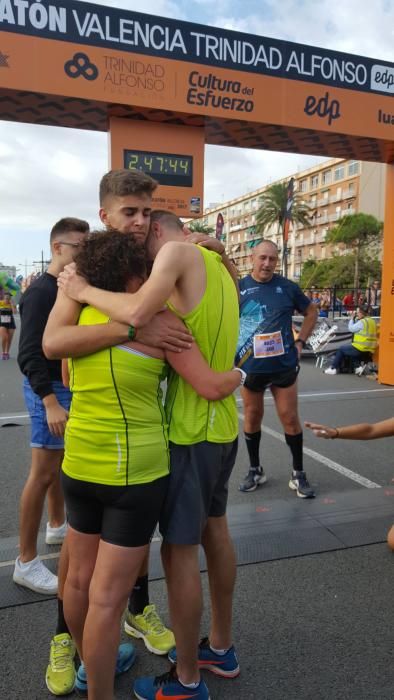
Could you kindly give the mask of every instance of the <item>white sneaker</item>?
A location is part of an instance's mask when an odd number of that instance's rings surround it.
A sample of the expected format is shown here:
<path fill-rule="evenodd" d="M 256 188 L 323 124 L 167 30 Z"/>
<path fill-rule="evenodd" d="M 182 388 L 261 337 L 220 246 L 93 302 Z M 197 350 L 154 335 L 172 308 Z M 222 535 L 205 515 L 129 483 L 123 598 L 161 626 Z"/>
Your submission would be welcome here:
<path fill-rule="evenodd" d="M 49 523 L 47 523 L 46 530 L 46 535 L 45 540 L 46 544 L 51 545 L 55 545 L 62 544 L 64 540 L 67 533 L 67 520 L 62 525 L 56 528 L 52 528 Z"/>
<path fill-rule="evenodd" d="M 57 594 L 58 588 L 58 577 L 49 570 L 38 557 L 27 563 L 22 563 L 18 556 L 15 562 L 15 566 L 13 576 L 13 581 L 18 584 L 39 593 L 47 595 Z"/>
<path fill-rule="evenodd" d="M 324 373 L 328 375 L 336 375 L 338 373 L 336 369 L 331 367 L 325 370 Z"/>

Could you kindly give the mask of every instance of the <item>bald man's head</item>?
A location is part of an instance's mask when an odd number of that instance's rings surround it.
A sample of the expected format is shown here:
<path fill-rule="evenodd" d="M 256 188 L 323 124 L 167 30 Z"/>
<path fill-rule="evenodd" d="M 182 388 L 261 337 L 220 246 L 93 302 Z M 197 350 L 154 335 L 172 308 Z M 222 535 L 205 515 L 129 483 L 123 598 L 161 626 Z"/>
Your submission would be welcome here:
<path fill-rule="evenodd" d="M 253 263 L 252 276 L 257 282 L 269 282 L 272 278 L 275 271 L 278 259 L 278 249 L 275 243 L 272 241 L 266 240 L 268 241 L 263 241 L 253 249 L 252 260 Z"/>

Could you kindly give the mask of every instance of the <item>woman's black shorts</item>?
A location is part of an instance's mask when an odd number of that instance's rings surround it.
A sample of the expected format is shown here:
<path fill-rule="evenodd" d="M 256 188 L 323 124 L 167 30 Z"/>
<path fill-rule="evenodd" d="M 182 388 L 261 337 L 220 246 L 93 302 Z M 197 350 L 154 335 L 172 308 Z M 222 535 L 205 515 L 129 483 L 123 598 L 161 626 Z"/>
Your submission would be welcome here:
<path fill-rule="evenodd" d="M 97 484 L 70 478 L 62 471 L 62 483 L 66 505 L 67 516 L 70 526 L 79 532 L 86 534 L 100 534 L 102 540 L 112 544 L 127 547 L 137 547 L 145 545 L 150 542 L 159 519 L 168 486 L 169 475 L 148 483 L 126 486 L 117 486 Z"/>

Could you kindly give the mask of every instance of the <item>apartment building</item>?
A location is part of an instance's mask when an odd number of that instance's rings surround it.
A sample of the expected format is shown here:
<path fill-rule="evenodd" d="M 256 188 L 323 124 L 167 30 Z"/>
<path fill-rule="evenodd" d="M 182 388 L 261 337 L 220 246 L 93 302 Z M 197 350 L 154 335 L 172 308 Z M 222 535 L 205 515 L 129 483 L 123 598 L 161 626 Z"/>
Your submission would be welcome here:
<path fill-rule="evenodd" d="M 288 249 L 288 276 L 296 280 L 300 277 L 302 266 L 307 259 L 323 259 L 330 256 L 334 251 L 340 253 L 347 252 L 343 246 L 332 247 L 326 243 L 326 236 L 331 227 L 335 227 L 343 216 L 360 212 L 372 214 L 382 221 L 384 217 L 385 172 L 385 164 L 340 159 L 336 158 L 325 161 L 317 166 L 294 174 L 295 184 L 295 191 L 302 195 L 302 200 L 310 206 L 312 225 L 307 228 L 294 224 L 290 226 Z M 207 209 L 199 221 L 215 228 L 218 214 L 222 213 L 224 220 L 223 235 L 228 255 L 236 262 L 240 277 L 250 272 L 251 265 L 250 256 L 251 250 L 261 239 L 262 233 L 256 231 L 256 213 L 258 209 L 261 195 L 274 183 L 271 183 L 240 197 Z M 275 241 L 281 251 L 282 246 L 281 233 L 276 225 L 264 232 L 264 237 Z M 276 182 L 288 182 L 291 175 Z"/>

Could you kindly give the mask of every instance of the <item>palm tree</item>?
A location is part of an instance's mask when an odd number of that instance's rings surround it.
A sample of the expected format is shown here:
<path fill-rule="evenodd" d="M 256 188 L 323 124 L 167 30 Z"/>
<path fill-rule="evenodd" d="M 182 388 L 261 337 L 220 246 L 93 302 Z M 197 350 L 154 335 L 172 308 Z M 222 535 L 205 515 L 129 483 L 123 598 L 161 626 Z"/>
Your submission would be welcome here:
<path fill-rule="evenodd" d="M 256 231 L 261 234 L 272 225 L 277 224 L 278 230 L 278 234 L 282 234 L 283 248 L 283 270 L 286 271 L 286 256 L 284 236 L 284 228 L 288 199 L 288 185 L 285 183 L 277 183 L 270 186 L 263 194 L 260 199 L 259 206 L 256 216 Z M 310 207 L 303 201 L 298 193 L 294 193 L 292 207 L 290 215 L 290 221 L 298 223 L 305 227 L 309 227 L 312 222 L 312 213 Z"/>
<path fill-rule="evenodd" d="M 277 183 L 272 185 L 265 191 L 260 199 L 260 205 L 256 215 L 256 227 L 258 232 L 262 232 L 270 226 L 276 223 L 278 224 L 278 233 L 283 226 L 285 219 L 287 204 L 287 183 Z M 305 202 L 301 201 L 299 193 L 294 193 L 292 210 L 290 220 L 307 227 L 311 225 L 311 209 Z"/>
<path fill-rule="evenodd" d="M 214 227 L 204 224 L 197 220 L 190 223 L 189 228 L 192 232 L 198 233 L 202 233 L 208 235 L 212 234 L 215 230 Z"/>

